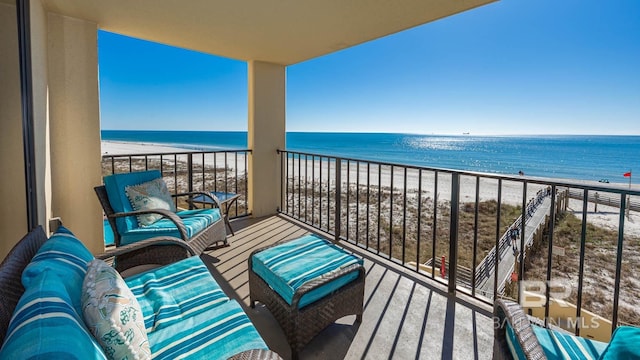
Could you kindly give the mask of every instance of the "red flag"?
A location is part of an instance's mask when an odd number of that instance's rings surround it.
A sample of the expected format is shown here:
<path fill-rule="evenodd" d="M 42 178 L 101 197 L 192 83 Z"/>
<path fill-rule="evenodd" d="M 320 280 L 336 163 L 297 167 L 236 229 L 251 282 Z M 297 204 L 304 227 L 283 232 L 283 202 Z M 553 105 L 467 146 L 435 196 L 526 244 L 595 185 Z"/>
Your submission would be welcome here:
<path fill-rule="evenodd" d="M 627 172 L 622 175 L 625 177 L 631 177 L 631 172 Z"/>

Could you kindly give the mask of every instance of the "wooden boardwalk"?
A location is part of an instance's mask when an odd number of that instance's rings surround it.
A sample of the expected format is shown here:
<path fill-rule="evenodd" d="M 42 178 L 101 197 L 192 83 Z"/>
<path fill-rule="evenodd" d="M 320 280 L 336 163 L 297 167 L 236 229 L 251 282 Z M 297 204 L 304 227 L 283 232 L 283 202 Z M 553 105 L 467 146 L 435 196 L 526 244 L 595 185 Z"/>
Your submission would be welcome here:
<path fill-rule="evenodd" d="M 539 229 L 545 225 L 547 216 L 549 215 L 551 206 L 551 199 L 546 196 L 542 203 L 538 206 L 533 214 L 526 222 L 525 237 L 525 249 L 531 245 Z M 502 289 L 514 270 L 516 255 L 520 255 L 520 246 L 521 242 L 518 238 L 516 252 L 515 254 L 509 245 L 506 250 L 500 251 L 500 255 L 498 267 L 498 290 Z M 477 291 L 492 300 L 495 285 L 494 266 L 494 261 L 488 262 L 489 276 L 479 283 Z"/>
<path fill-rule="evenodd" d="M 301 359 L 487 359 L 492 358 L 493 334 L 491 307 L 465 295 L 452 296 L 447 294 L 446 287 L 392 263 L 364 252 L 347 244 L 342 244 L 347 250 L 365 258 L 366 280 L 363 323 L 354 326 L 355 316 L 345 317 L 321 332 L 300 354 Z M 290 358 L 290 351 L 280 327 L 268 311 L 259 305 L 254 309 L 249 308 L 249 294 L 247 268 L 247 259 L 253 249 L 279 241 L 290 239 L 315 231 L 283 216 L 272 216 L 260 219 L 245 218 L 231 222 L 236 234 L 229 238 L 231 246 L 209 252 L 202 256 L 216 278 L 228 295 L 235 298 L 242 304 L 268 345 L 286 359 Z"/>

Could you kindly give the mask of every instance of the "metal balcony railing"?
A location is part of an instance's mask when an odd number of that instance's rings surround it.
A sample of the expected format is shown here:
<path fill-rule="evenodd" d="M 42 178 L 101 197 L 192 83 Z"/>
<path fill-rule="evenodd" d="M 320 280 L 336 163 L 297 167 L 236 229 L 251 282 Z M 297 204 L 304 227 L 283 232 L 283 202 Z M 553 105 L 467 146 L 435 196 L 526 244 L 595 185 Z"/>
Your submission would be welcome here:
<path fill-rule="evenodd" d="M 449 292 L 463 292 L 491 305 L 496 297 L 507 296 L 525 303 L 525 295 L 532 291 L 543 297 L 545 322 L 554 320 L 549 304 L 561 300 L 575 305 L 575 318 L 579 319 L 592 312 L 610 321 L 611 331 L 620 323 L 640 324 L 640 315 L 633 302 L 640 294 L 640 287 L 633 274 L 640 269 L 640 239 L 625 234 L 625 221 L 640 198 L 640 192 L 623 187 L 519 176 L 509 176 L 352 159 L 317 154 L 280 150 L 282 173 L 282 193 L 279 212 L 329 234 L 337 241 L 346 241 L 448 286 Z M 594 199 L 600 204 L 600 209 L 616 216 L 615 229 L 600 229 L 587 224 L 602 212 L 588 211 Z M 569 322 L 570 331 L 587 333 L 581 324 Z M 543 284 L 541 288 L 531 290 L 530 283 Z M 558 282 L 564 283 L 563 291 L 558 291 Z"/>
<path fill-rule="evenodd" d="M 240 197 L 229 210 L 229 217 L 234 218 L 250 215 L 248 204 L 247 188 L 248 178 L 248 155 L 251 150 L 230 150 L 226 151 L 201 151 L 174 153 L 156 153 L 134 154 L 102 155 L 102 170 L 103 176 L 111 174 L 155 169 L 160 170 L 169 189 L 173 194 L 191 191 L 214 191 L 240 194 Z M 189 206 L 186 204 L 176 204 L 178 205 Z"/>

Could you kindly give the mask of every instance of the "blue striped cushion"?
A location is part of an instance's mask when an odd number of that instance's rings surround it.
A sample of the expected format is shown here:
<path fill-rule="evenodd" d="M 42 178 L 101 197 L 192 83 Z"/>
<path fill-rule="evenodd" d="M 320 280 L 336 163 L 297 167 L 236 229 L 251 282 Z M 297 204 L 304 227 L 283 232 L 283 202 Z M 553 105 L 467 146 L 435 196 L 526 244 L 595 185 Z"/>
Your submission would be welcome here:
<path fill-rule="evenodd" d="M 209 308 L 228 302 L 230 300 L 215 281 L 202 261 L 199 257 L 192 257 L 145 273 L 127 278 L 125 281 L 139 303 L 144 317 L 145 327 L 149 333 L 165 328 L 205 311 Z"/>
<path fill-rule="evenodd" d="M 598 359 L 607 347 L 607 343 L 592 340 L 562 332 L 544 328 L 537 326 L 533 326 L 533 330 L 539 343 L 542 347 L 548 359 Z"/>
<path fill-rule="evenodd" d="M 166 218 L 164 218 L 148 226 L 133 229 L 122 234 L 121 241 L 122 244 L 129 244 L 155 236 L 171 236 L 180 238 L 180 234 L 172 221 Z M 214 209 L 198 209 L 181 211 L 175 214 L 182 218 L 187 231 L 187 236 L 191 238 L 212 224 L 221 219 L 220 210 L 216 208 Z"/>
<path fill-rule="evenodd" d="M 78 314 L 82 314 L 80 299 L 82 291 L 82 285 L 87 269 L 87 263 L 95 258 L 84 245 L 66 228 L 60 227 L 40 248 L 30 263 L 25 269 L 22 275 L 22 283 L 25 288 L 30 287 L 32 282 L 43 272 L 47 272 L 56 276 L 58 280 L 65 286 L 72 303 Z"/>
<path fill-rule="evenodd" d="M 54 272 L 45 271 L 36 276 L 32 276 L 24 293 L 17 305 L 10 323 L 4 345 L 0 351 L 0 359 L 28 359 L 32 358 L 53 359 L 106 359 L 101 347 L 90 334 L 83 322 L 81 314 L 77 312 L 71 304 L 70 295 L 62 282 Z"/>
<path fill-rule="evenodd" d="M 294 292 L 307 282 L 334 271 L 353 264 L 363 264 L 363 260 L 347 252 L 328 241 L 313 235 L 308 235 L 265 250 L 253 255 L 253 271 L 268 283 L 291 306 Z M 323 286 L 308 293 L 302 297 L 299 303 L 300 308 L 322 298 L 328 294 L 338 289 L 357 278 L 359 273 L 355 272 L 343 276 Z"/>
<path fill-rule="evenodd" d="M 210 307 L 207 311 L 185 319 L 168 327 L 149 333 L 149 339 L 154 359 L 174 359 L 181 357 L 192 359 L 225 359 L 240 352 L 252 349 L 269 349 L 266 345 L 249 319 L 235 300 L 232 300 L 214 307 Z"/>

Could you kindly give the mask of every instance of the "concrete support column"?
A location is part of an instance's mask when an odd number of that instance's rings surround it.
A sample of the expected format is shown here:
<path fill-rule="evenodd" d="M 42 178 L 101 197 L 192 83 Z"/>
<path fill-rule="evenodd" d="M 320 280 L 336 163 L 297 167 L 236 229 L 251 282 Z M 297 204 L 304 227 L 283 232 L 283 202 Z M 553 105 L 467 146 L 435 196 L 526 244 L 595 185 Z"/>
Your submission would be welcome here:
<path fill-rule="evenodd" d="M 254 61 L 248 63 L 248 100 L 249 104 L 248 117 L 248 147 L 253 151 L 249 158 L 248 198 L 251 213 L 256 217 L 274 214 L 280 205 L 281 188 L 280 179 L 281 170 L 280 157 L 276 151 L 285 148 L 285 111 L 286 89 L 286 69 L 283 65 Z"/>
<path fill-rule="evenodd" d="M 90 22 L 48 13 L 48 76 L 50 149 L 51 167 L 51 215 L 61 217 L 63 221 L 86 246 L 94 253 L 104 251 L 102 215 L 93 187 L 101 184 L 101 159 L 97 43 L 97 24 Z"/>

